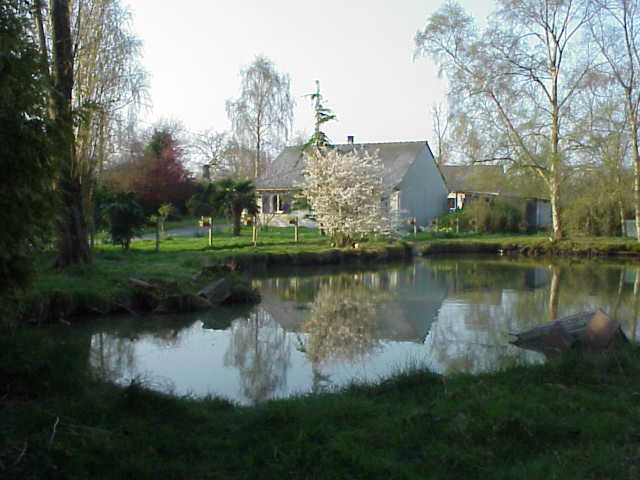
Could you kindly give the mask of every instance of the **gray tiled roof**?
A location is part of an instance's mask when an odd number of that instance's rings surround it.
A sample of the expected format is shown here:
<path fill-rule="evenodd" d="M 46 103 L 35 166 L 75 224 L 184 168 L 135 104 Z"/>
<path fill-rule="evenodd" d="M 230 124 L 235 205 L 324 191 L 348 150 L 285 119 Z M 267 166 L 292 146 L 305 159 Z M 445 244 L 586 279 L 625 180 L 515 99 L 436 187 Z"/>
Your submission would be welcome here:
<path fill-rule="evenodd" d="M 502 168 L 496 165 L 441 165 L 440 169 L 448 189 L 451 192 L 488 192 L 505 193 L 503 184 L 505 179 Z"/>
<path fill-rule="evenodd" d="M 422 148 L 427 144 L 423 141 L 401 142 L 333 145 L 344 153 L 354 149 L 366 151 L 370 153 L 378 151 L 384 167 L 384 181 L 387 186 L 396 187 L 402 180 L 407 171 L 414 161 Z M 270 171 L 266 172 L 255 180 L 256 189 L 287 189 L 299 187 L 303 184 L 302 172 L 305 166 L 300 147 L 287 147 L 278 156 L 272 164 Z"/>

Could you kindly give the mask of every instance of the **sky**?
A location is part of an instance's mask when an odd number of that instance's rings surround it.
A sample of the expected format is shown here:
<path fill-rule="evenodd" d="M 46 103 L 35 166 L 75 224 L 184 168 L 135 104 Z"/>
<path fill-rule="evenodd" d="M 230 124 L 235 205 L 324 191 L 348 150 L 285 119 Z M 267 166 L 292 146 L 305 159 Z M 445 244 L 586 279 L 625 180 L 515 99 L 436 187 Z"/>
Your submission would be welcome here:
<path fill-rule="evenodd" d="M 239 97 L 241 80 L 240 71 L 251 63 L 258 54 L 269 58 L 279 72 L 290 75 L 292 95 L 296 102 L 293 132 L 302 132 L 309 136 L 313 131 L 313 112 L 310 101 L 305 95 L 315 91 L 315 81 L 319 80 L 325 105 L 337 115 L 337 121 L 329 123 L 325 129 L 333 143 L 344 143 L 348 135 L 354 135 L 356 143 L 422 140 L 432 141 L 430 109 L 432 104 L 444 101 L 446 83 L 438 78 L 436 66 L 427 58 L 413 58 L 415 33 L 424 26 L 428 17 L 443 4 L 443 0 L 326 0 L 314 2 L 302 0 L 123 0 L 133 14 L 132 30 L 143 43 L 143 65 L 149 75 L 150 108 L 141 116 L 145 124 L 160 120 L 179 120 L 189 132 L 210 129 L 221 132 L 230 128 L 224 101 Z M 491 10 L 493 0 L 462 0 L 461 4 L 481 22 Z"/>

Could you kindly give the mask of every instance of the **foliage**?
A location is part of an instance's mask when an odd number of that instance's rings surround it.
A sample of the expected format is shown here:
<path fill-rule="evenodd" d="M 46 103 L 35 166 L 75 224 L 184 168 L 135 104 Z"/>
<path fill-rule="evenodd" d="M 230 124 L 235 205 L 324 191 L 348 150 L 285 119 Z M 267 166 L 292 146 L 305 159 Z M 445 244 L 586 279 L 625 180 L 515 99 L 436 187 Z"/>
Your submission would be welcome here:
<path fill-rule="evenodd" d="M 291 202 L 291 211 L 300 210 L 310 210 L 311 206 L 307 197 L 299 193 L 295 193 L 297 194 L 292 195 Z"/>
<path fill-rule="evenodd" d="M 571 197 L 563 209 L 564 221 L 569 232 L 574 235 L 605 236 L 619 236 L 623 234 L 623 219 L 633 216 L 632 201 L 632 171 L 621 171 L 624 175 L 622 179 L 622 190 L 616 189 L 615 182 L 616 175 L 606 168 L 606 163 L 602 168 L 595 170 L 584 170 L 574 175 L 567 185 L 567 190 L 571 191 Z M 619 195 L 623 195 L 624 201 L 620 201 Z M 622 213 L 620 210 L 622 204 Z"/>
<path fill-rule="evenodd" d="M 138 165 L 138 170 L 133 179 L 129 179 L 132 190 L 138 194 L 141 204 L 147 214 L 155 213 L 164 203 L 171 203 L 179 209 L 184 209 L 185 203 L 195 190 L 195 185 L 184 163 L 183 152 L 173 134 L 167 129 L 162 128 L 154 130 L 142 158 L 134 159 L 134 163 Z"/>
<path fill-rule="evenodd" d="M 99 183 L 94 189 L 92 206 L 93 220 L 93 233 L 109 229 L 109 220 L 106 209 L 112 203 L 113 199 L 114 191 L 107 186 Z"/>
<path fill-rule="evenodd" d="M 164 232 L 165 224 L 166 221 L 174 210 L 171 203 L 164 203 L 159 207 L 157 212 L 156 219 L 159 223 L 160 232 Z"/>
<path fill-rule="evenodd" d="M 320 226 L 328 230 L 339 247 L 350 244 L 355 235 L 372 233 L 391 234 L 396 230 L 393 213 L 388 204 L 392 191 L 383 182 L 383 169 L 382 162 L 378 154 L 361 151 L 342 152 L 336 148 L 326 147 L 317 147 L 305 154 L 306 166 L 304 173 L 305 178 L 303 190 L 311 205 Z"/>
<path fill-rule="evenodd" d="M 499 196 L 486 201 L 482 198 L 475 198 L 470 200 L 463 210 L 468 225 L 473 221 L 473 225 L 478 232 L 483 233 L 518 233 L 523 231 L 523 220 L 521 210 L 516 202 Z"/>
<path fill-rule="evenodd" d="M 303 150 L 312 145 L 316 147 L 320 147 L 329 146 L 331 143 L 329 138 L 325 132 L 321 130 L 322 125 L 325 123 L 336 119 L 336 115 L 332 113 L 331 109 L 322 105 L 323 98 L 320 92 L 320 85 L 318 80 L 316 80 L 316 92 L 308 95 L 314 104 L 315 130 L 313 135 L 303 146 Z"/>
<path fill-rule="evenodd" d="M 106 209 L 109 219 L 109 229 L 113 244 L 119 244 L 125 249 L 129 249 L 133 237 L 139 232 L 146 222 L 146 216 L 143 209 L 137 200 L 137 195 L 133 192 L 118 191 L 113 194 L 112 201 Z"/>
<path fill-rule="evenodd" d="M 460 210 L 438 217 L 437 232 L 447 232 L 456 233 L 475 232 L 484 234 L 507 233 L 522 233 L 524 229 L 524 220 L 522 214 L 523 203 L 519 200 L 498 196 L 490 198 L 486 197 L 470 198 L 466 200 L 464 209 Z"/>
<path fill-rule="evenodd" d="M 241 217 L 243 210 L 247 210 L 248 215 L 255 215 L 258 211 L 255 192 L 255 188 L 251 181 L 245 180 L 236 181 L 229 178 L 225 178 L 209 183 L 205 189 L 191 197 L 188 203 L 188 207 L 191 214 L 197 216 L 211 216 L 222 215 L 229 216 L 232 221 L 232 229 L 233 235 L 239 235 L 241 226 Z"/>
<path fill-rule="evenodd" d="M 233 134 L 241 147 L 253 151 L 254 159 L 253 177 L 257 177 L 265 166 L 268 156 L 280 150 L 289 135 L 293 119 L 293 109 L 295 102 L 290 93 L 290 84 L 288 76 L 277 72 L 274 65 L 267 57 L 257 56 L 249 66 L 241 72 L 242 84 L 240 97 L 236 100 L 228 100 L 226 104 L 227 113 L 231 121 Z"/>
<path fill-rule="evenodd" d="M 27 286 L 32 277 L 34 262 L 34 252 L 45 239 L 49 231 L 53 200 L 52 184 L 53 166 L 48 155 L 50 147 L 46 133 L 47 124 L 45 111 L 46 101 L 44 96 L 45 86 L 40 75 L 39 54 L 36 47 L 31 41 L 29 27 L 21 1 L 11 0 L 0 3 L 0 158 L 1 165 L 0 184 L 0 213 L 2 217 L 0 235 L 0 319 L 14 310 L 18 294 Z"/>

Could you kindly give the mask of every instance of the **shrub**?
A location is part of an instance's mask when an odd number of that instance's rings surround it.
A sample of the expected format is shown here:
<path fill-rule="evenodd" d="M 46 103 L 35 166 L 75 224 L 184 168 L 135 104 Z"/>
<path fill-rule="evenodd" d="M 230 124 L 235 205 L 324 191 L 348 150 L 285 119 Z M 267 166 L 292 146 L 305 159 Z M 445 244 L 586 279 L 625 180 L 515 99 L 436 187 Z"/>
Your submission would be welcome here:
<path fill-rule="evenodd" d="M 133 192 L 128 192 L 120 191 L 114 193 L 112 203 L 108 205 L 107 210 L 109 221 L 109 228 L 112 241 L 115 244 L 120 244 L 125 249 L 129 248 L 131 240 L 142 228 L 146 222 L 146 218 L 143 209 L 137 200 L 137 195 Z"/>

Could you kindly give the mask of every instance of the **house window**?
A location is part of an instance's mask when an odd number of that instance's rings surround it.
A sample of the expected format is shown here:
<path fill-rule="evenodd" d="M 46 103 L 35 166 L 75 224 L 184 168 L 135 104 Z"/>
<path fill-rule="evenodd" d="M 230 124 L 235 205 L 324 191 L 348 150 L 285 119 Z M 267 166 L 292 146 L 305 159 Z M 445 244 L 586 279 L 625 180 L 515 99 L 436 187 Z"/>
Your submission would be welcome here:
<path fill-rule="evenodd" d="M 456 198 L 448 198 L 448 208 L 450 212 L 452 212 L 456 210 Z"/>
<path fill-rule="evenodd" d="M 283 213 L 289 210 L 289 206 L 286 201 L 286 197 L 279 194 L 275 194 L 271 196 L 269 204 L 270 208 L 270 213 Z"/>

